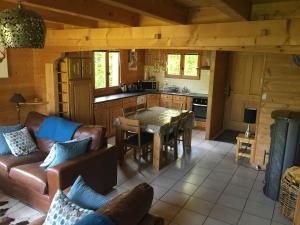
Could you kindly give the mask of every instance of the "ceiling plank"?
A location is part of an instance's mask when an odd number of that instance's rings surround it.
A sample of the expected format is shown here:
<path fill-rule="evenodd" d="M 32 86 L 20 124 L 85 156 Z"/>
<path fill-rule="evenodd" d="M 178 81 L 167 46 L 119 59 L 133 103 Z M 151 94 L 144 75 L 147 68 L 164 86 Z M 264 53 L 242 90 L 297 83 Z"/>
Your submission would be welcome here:
<path fill-rule="evenodd" d="M 248 20 L 250 17 L 251 9 L 251 5 L 252 5 L 250 0 L 236 1 L 238 0 L 211 0 L 214 6 L 224 13 L 231 17 L 233 19 L 237 21 L 241 21 Z"/>
<path fill-rule="evenodd" d="M 105 19 L 103 20 L 108 20 L 119 23 L 129 26 L 138 26 L 139 18 L 138 14 L 131 12 L 109 5 L 100 2 L 96 0 L 78 0 L 74 1 L 66 0 L 23 0 L 22 3 L 24 5 L 32 6 L 45 9 L 46 10 L 50 10 L 55 12 L 64 13 L 70 15 L 96 20 Z M 16 2 L 16 0 L 4 0 L 11 2 Z"/>
<path fill-rule="evenodd" d="M 276 52 L 288 52 L 285 50 L 300 49 L 300 19 L 292 19 L 290 20 L 243 21 L 243 22 L 220 23 L 212 24 L 186 25 L 159 26 L 155 27 L 148 27 L 91 29 L 63 30 L 52 30 L 48 32 L 46 43 L 46 49 L 61 49 L 62 52 L 83 50 L 108 49 L 181 49 L 232 50 L 267 49 Z"/>
<path fill-rule="evenodd" d="M 81 27 L 93 28 L 97 28 L 99 23 L 95 20 L 88 19 L 75 16 L 71 15 L 67 15 L 63 13 L 50 11 L 48 10 L 35 7 L 31 6 L 26 6 L 26 9 L 32 10 L 36 12 L 43 17 L 46 21 L 74 26 Z M 0 4 L 0 10 L 4 10 L 4 9 L 17 7 L 17 5 L 16 4 L 11 2 L 1 1 Z"/>
<path fill-rule="evenodd" d="M 138 13 L 144 15 L 156 18 L 166 22 L 169 22 L 173 24 L 186 24 L 187 22 L 188 11 L 184 8 L 176 5 L 170 0 L 97 0 L 100 2 L 124 9 L 130 11 Z"/>

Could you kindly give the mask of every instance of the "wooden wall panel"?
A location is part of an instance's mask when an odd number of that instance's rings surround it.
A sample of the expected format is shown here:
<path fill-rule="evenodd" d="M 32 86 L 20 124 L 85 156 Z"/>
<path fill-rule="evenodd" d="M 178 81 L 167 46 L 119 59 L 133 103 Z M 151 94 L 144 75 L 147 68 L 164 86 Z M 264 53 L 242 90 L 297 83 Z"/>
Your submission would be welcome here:
<path fill-rule="evenodd" d="M 260 98 L 265 58 L 265 54 L 253 53 L 245 53 L 237 52 L 230 55 L 227 84 L 227 92 L 230 88 L 230 96 L 227 95 L 226 99 L 224 119 L 224 128 L 226 129 L 242 131 L 246 130 L 247 125 L 243 122 L 244 110 L 246 107 L 250 107 L 255 108 L 259 110 Z M 256 125 L 251 125 L 252 132 L 254 132 L 256 128 Z"/>
<path fill-rule="evenodd" d="M 17 114 L 16 109 L 14 104 L 9 101 L 12 95 L 17 92 L 22 94 L 27 100 L 32 100 L 35 96 L 35 88 L 33 66 L 33 51 L 28 49 L 8 49 L 8 62 L 9 78 L 0 79 L 0 125 L 9 125 L 17 123 Z M 31 106 L 23 106 L 21 110 L 21 121 L 23 121 L 29 111 L 36 109 Z"/>
<path fill-rule="evenodd" d="M 120 51 L 121 65 L 121 83 L 127 83 L 125 84 L 136 82 L 139 80 L 143 80 L 144 76 L 145 55 L 145 50 L 136 50 L 137 52 L 137 61 L 138 59 L 137 66 L 137 71 L 132 71 L 128 70 L 128 56 L 129 50 L 122 50 Z"/>
<path fill-rule="evenodd" d="M 300 111 L 300 68 L 294 64 L 290 55 L 270 54 L 266 56 L 266 63 L 264 73 L 264 78 L 262 88 L 262 94 L 265 98 L 265 101 L 263 98 L 260 105 L 260 112 L 258 120 L 257 137 L 256 151 L 255 158 L 255 163 L 261 165 L 263 164 L 264 152 L 265 150 L 269 150 L 270 144 L 270 126 L 273 122 L 271 115 L 272 111 L 281 109 L 288 110 Z"/>

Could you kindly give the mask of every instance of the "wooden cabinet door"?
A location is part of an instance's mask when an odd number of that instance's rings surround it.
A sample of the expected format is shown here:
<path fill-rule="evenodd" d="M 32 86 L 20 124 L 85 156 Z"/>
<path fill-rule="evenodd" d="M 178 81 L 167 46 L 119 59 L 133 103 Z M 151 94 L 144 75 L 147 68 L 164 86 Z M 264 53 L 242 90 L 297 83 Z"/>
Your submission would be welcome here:
<path fill-rule="evenodd" d="M 173 96 L 171 95 L 161 94 L 160 99 L 160 105 L 161 107 L 165 107 L 167 108 L 172 106 L 173 100 Z"/>
<path fill-rule="evenodd" d="M 94 73 L 94 66 L 93 59 L 85 58 L 84 57 L 81 61 L 82 65 L 82 78 L 91 79 L 93 79 Z"/>
<path fill-rule="evenodd" d="M 137 105 L 137 97 L 128 97 L 130 98 L 125 98 L 123 101 L 123 105 L 124 109 L 126 107 L 133 107 Z"/>
<path fill-rule="evenodd" d="M 147 108 L 155 107 L 156 106 L 160 106 L 160 95 L 158 94 L 148 94 L 147 97 Z"/>
<path fill-rule="evenodd" d="M 82 70 L 81 65 L 82 67 L 81 63 L 81 59 L 79 58 L 70 58 L 68 59 L 69 73 L 69 79 L 81 79 Z"/>
<path fill-rule="evenodd" d="M 74 121 L 79 122 L 83 124 L 92 124 L 93 112 L 93 88 L 92 81 L 90 80 L 73 80 L 75 81 L 70 81 L 69 85 L 70 97 L 70 119 Z"/>
<path fill-rule="evenodd" d="M 94 124 L 106 127 L 107 131 L 107 135 L 109 132 L 109 116 L 107 105 L 106 103 L 96 103 L 94 106 Z"/>
<path fill-rule="evenodd" d="M 115 119 L 119 117 L 120 116 L 122 116 L 122 107 L 120 106 L 116 106 L 118 107 L 114 107 L 110 108 L 109 113 L 110 117 L 109 122 L 109 136 L 114 136 L 116 133 L 116 129 L 114 125 L 114 123 Z"/>
<path fill-rule="evenodd" d="M 186 100 L 186 110 L 192 111 L 192 97 L 187 97 Z"/>

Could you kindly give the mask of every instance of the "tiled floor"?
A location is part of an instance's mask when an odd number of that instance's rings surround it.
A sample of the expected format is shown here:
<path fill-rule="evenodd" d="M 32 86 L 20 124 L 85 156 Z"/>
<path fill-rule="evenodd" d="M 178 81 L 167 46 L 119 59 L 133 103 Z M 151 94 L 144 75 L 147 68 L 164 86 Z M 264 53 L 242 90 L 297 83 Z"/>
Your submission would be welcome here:
<path fill-rule="evenodd" d="M 292 223 L 281 215 L 278 208 L 278 204 L 264 196 L 262 192 L 264 175 L 264 172 L 258 172 L 248 166 L 247 162 L 242 161 L 240 165 L 235 164 L 234 159 L 234 145 L 226 143 L 213 141 L 208 141 L 204 140 L 204 133 L 200 131 L 193 130 L 192 151 L 183 155 L 181 153 L 179 159 L 166 167 L 158 173 L 153 171 L 150 164 L 139 173 L 136 162 L 129 155 L 123 166 L 118 169 L 118 186 L 108 195 L 112 197 L 135 186 L 140 183 L 145 182 L 150 183 L 154 189 L 154 199 L 151 212 L 166 219 L 166 224 L 175 225 L 271 225 L 290 225 Z M 21 215 L 28 209 L 27 205 L 24 209 L 20 208 L 17 214 Z M 37 218 L 36 213 L 33 218 Z"/>

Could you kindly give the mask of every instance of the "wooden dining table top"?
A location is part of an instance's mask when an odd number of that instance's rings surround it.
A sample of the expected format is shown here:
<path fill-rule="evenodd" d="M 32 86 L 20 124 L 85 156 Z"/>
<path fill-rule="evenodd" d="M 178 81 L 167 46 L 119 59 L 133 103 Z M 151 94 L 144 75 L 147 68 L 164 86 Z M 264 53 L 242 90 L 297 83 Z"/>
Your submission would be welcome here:
<path fill-rule="evenodd" d="M 188 112 L 185 110 L 181 110 L 173 109 L 162 107 L 153 107 L 143 111 L 137 112 L 136 113 L 129 116 L 127 116 L 127 118 L 132 119 L 139 120 L 141 125 L 142 130 L 152 133 L 165 133 L 172 117 L 174 117 L 178 116 L 184 112 Z M 189 116 L 185 125 L 184 126 L 188 128 L 193 128 L 194 126 L 194 113 L 190 111 Z"/>

